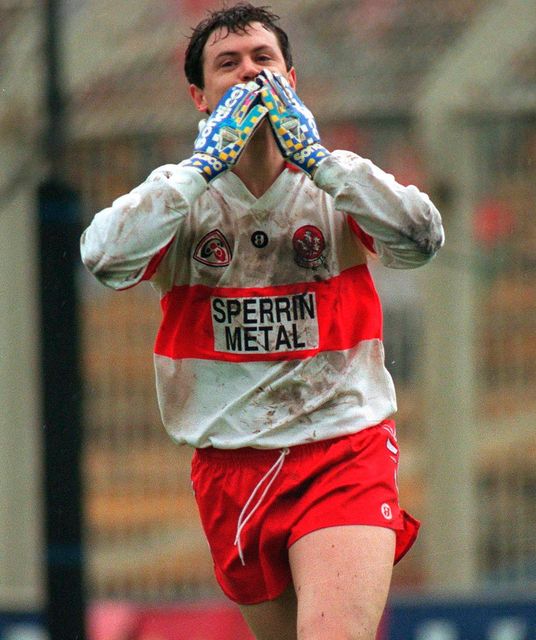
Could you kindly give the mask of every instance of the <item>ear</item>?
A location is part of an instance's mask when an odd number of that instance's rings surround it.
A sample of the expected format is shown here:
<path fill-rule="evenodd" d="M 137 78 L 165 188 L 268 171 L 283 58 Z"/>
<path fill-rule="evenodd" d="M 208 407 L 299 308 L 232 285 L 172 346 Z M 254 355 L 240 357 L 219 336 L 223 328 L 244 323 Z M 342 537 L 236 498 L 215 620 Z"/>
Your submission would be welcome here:
<path fill-rule="evenodd" d="M 289 71 L 287 77 L 289 83 L 294 90 L 295 90 L 297 81 L 295 68 L 293 66 Z"/>
<path fill-rule="evenodd" d="M 203 89 L 201 89 L 193 84 L 189 84 L 189 91 L 192 99 L 195 105 L 198 110 L 205 113 L 208 111 L 208 107 Z"/>

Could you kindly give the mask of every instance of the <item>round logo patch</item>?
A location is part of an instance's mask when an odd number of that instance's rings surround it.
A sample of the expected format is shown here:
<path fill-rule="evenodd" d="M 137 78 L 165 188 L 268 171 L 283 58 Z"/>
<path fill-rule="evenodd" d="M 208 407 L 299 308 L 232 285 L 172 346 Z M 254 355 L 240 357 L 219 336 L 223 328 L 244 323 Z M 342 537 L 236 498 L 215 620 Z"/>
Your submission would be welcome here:
<path fill-rule="evenodd" d="M 381 512 L 383 516 L 386 520 L 392 520 L 393 517 L 391 508 L 387 503 L 383 503 L 381 506 Z"/>
<path fill-rule="evenodd" d="M 323 260 L 323 253 L 325 249 L 325 242 L 324 237 L 321 231 L 318 227 L 311 225 L 304 225 L 296 230 L 292 240 L 295 259 L 296 263 L 300 266 L 308 268 L 315 268 L 321 265 Z"/>
<path fill-rule="evenodd" d="M 269 240 L 267 234 L 263 231 L 259 230 L 254 232 L 251 236 L 251 241 L 253 245 L 257 248 L 263 248 L 267 246 Z"/>

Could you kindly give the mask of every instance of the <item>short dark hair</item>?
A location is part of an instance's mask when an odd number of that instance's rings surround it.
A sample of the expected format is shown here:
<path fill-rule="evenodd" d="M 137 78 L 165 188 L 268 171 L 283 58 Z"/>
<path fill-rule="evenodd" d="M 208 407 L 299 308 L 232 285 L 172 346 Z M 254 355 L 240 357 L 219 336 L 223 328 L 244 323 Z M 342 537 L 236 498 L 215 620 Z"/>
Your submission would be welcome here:
<path fill-rule="evenodd" d="M 203 59 L 203 51 L 210 34 L 219 29 L 226 29 L 225 35 L 232 33 L 245 33 L 251 23 L 258 22 L 262 24 L 264 28 L 274 33 L 278 41 L 286 65 L 287 71 L 291 69 L 293 64 L 291 50 L 288 36 L 276 23 L 280 17 L 268 10 L 266 6 L 256 7 L 247 2 L 240 2 L 231 7 L 211 12 L 207 18 L 202 21 L 193 29 L 185 55 L 184 71 L 188 82 L 204 89 Z"/>

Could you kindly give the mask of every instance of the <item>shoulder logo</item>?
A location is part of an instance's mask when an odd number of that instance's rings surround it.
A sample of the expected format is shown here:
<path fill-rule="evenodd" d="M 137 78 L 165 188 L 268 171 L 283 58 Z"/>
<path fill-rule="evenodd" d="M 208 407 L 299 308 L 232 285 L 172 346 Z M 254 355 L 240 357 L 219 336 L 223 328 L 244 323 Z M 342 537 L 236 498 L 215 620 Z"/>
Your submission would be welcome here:
<path fill-rule="evenodd" d="M 296 230 L 292 239 L 294 254 L 296 263 L 300 266 L 308 268 L 316 268 L 320 266 L 324 260 L 323 253 L 325 249 L 325 240 L 321 230 L 317 227 L 312 225 L 304 225 Z"/>
<path fill-rule="evenodd" d="M 197 245 L 193 255 L 194 259 L 203 264 L 215 267 L 223 267 L 229 265 L 232 257 L 231 249 L 227 240 L 221 231 L 214 229 L 203 237 Z"/>

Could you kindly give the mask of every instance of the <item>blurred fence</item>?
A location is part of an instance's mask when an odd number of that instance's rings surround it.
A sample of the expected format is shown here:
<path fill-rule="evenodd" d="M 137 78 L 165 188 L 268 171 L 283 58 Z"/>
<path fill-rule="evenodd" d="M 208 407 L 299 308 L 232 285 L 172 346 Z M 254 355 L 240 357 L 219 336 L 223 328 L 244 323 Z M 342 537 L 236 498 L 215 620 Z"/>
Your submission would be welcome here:
<path fill-rule="evenodd" d="M 475 125 L 481 163 L 481 185 L 480 198 L 474 213 L 474 229 L 479 294 L 477 336 L 478 403 L 488 430 L 479 467 L 480 567 L 489 584 L 536 585 L 536 441 L 534 422 L 536 410 L 536 231 L 533 214 L 536 210 L 536 113 L 526 115 L 514 114 Z"/>

